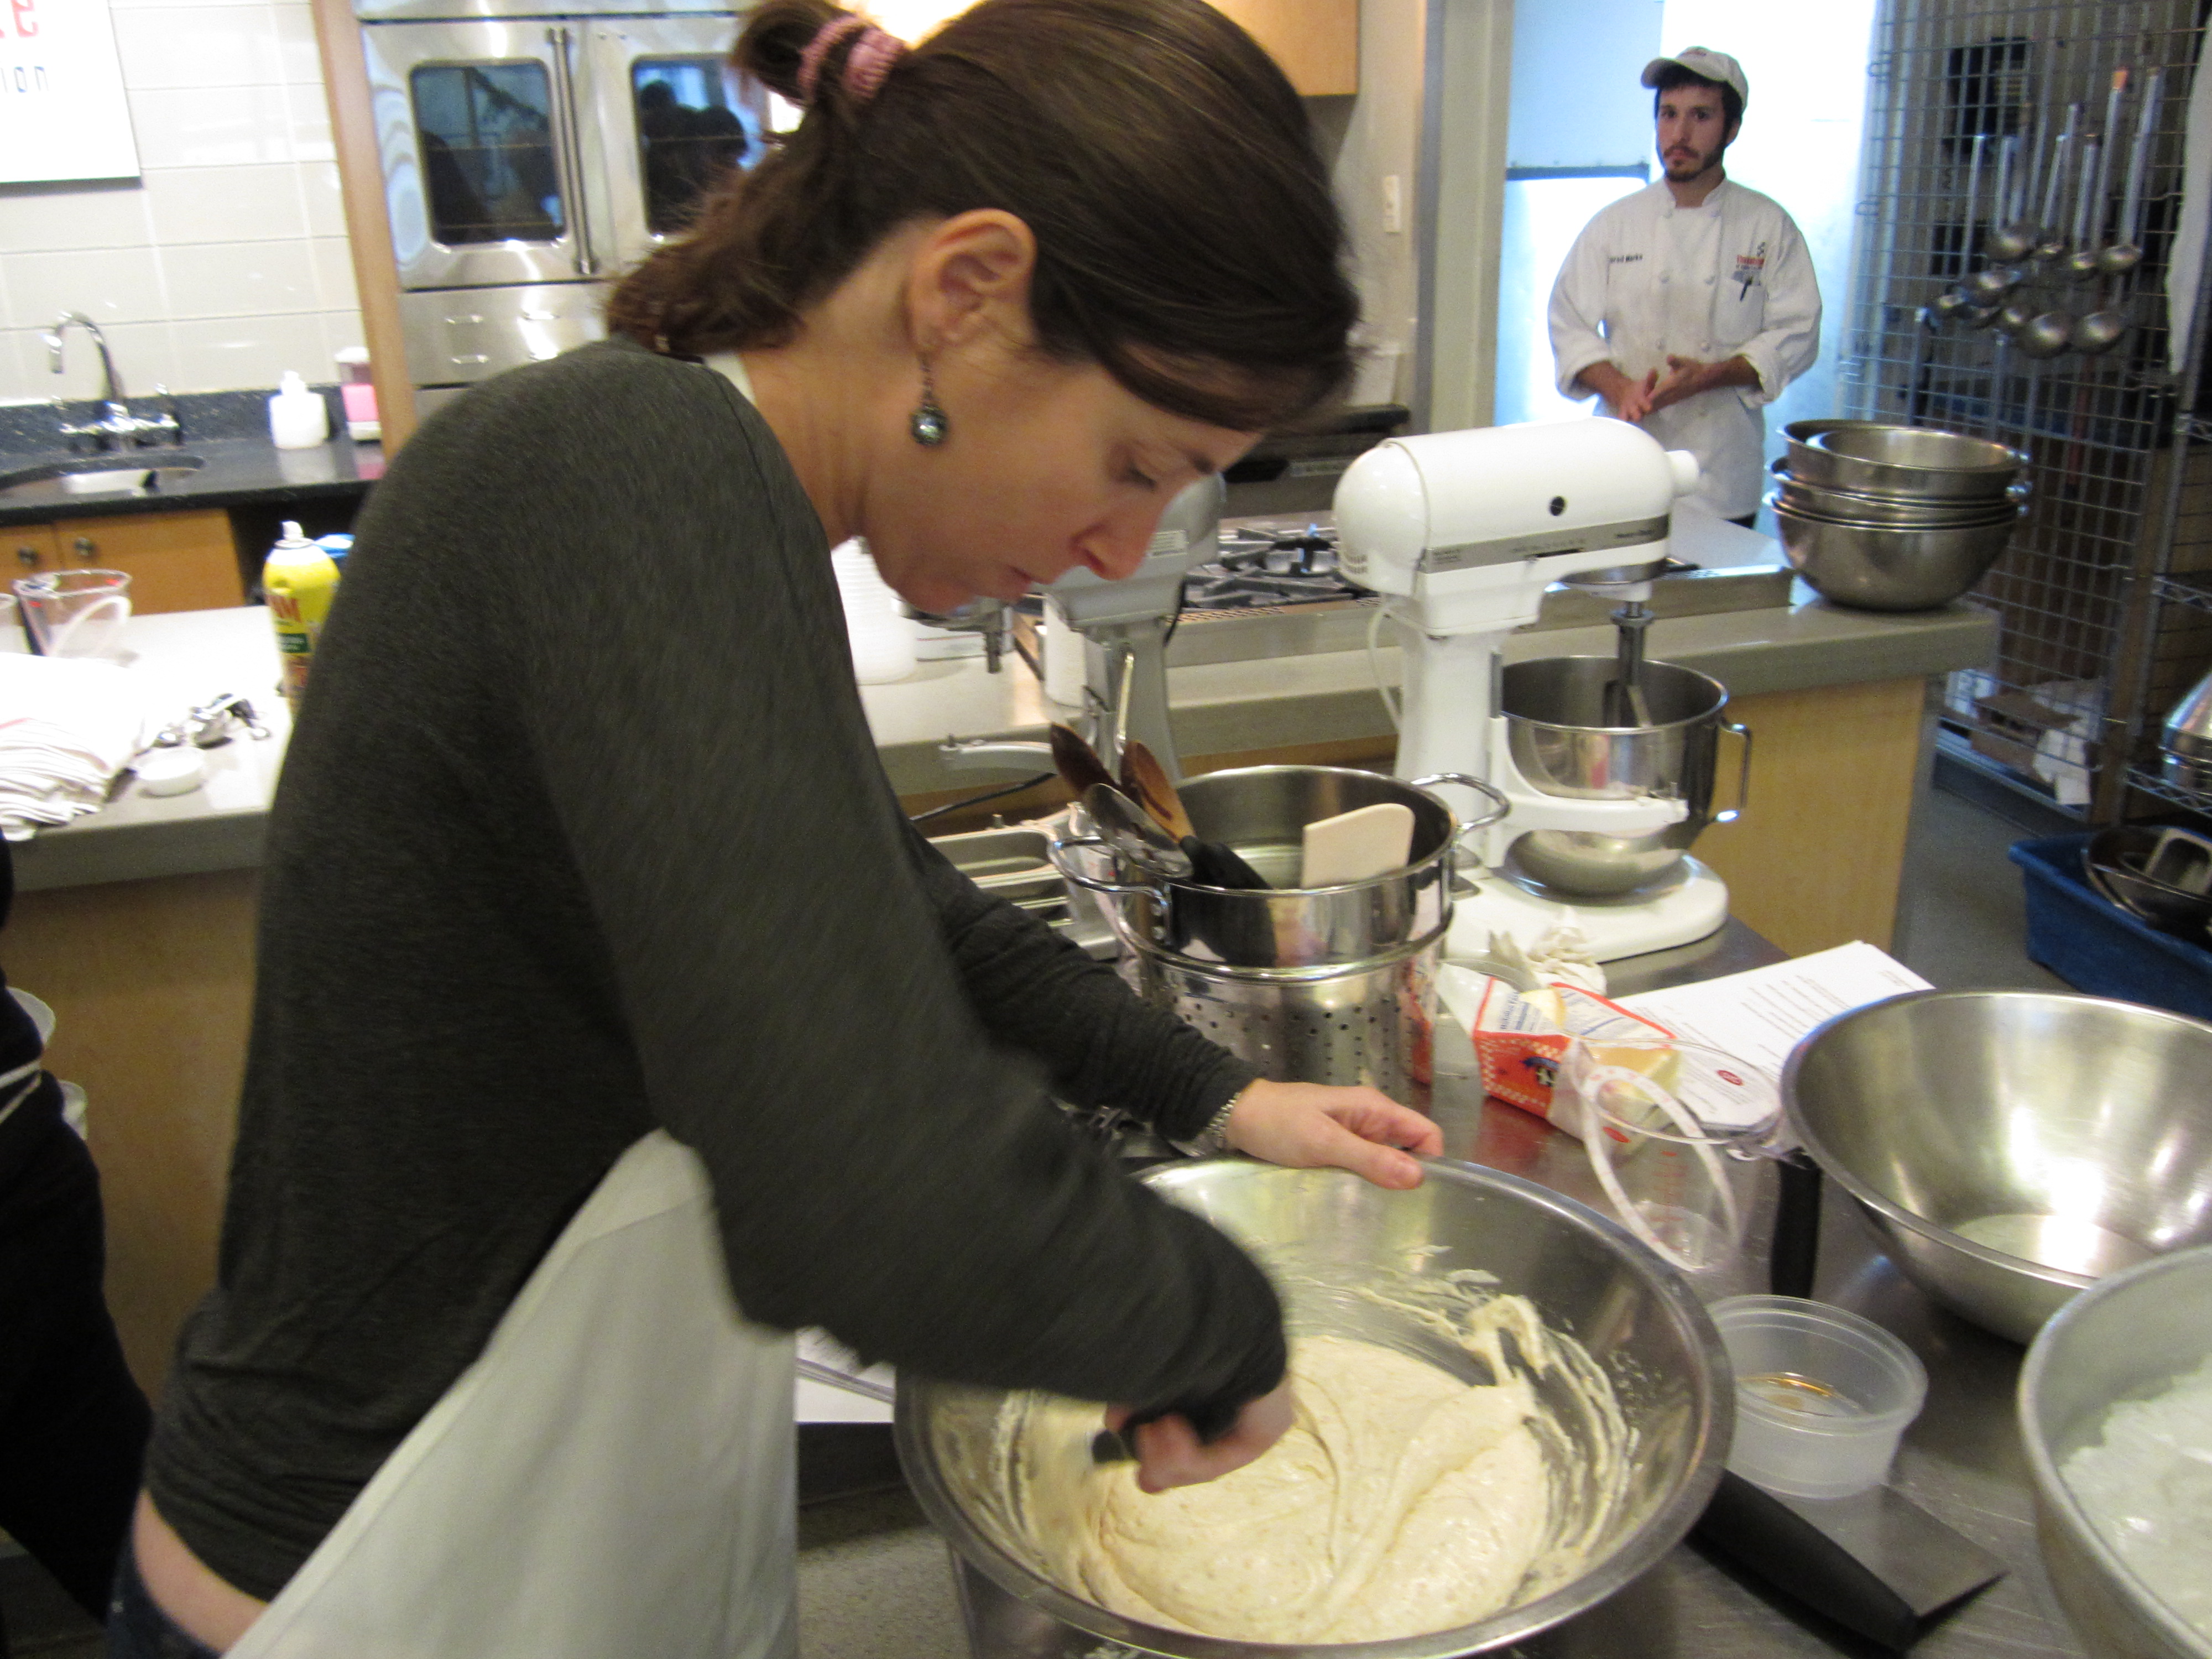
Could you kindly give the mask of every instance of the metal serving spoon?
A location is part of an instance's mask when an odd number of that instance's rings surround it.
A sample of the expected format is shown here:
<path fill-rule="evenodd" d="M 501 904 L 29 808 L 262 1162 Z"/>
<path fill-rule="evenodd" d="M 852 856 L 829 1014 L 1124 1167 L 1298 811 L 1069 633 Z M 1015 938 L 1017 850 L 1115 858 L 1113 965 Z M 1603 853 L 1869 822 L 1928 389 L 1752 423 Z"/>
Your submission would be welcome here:
<path fill-rule="evenodd" d="M 1097 782 L 1086 788 L 1082 798 L 1085 809 L 1102 838 L 1115 853 L 1140 868 L 1170 880 L 1191 879 L 1193 864 L 1182 848 L 1125 793 L 1109 783 Z"/>

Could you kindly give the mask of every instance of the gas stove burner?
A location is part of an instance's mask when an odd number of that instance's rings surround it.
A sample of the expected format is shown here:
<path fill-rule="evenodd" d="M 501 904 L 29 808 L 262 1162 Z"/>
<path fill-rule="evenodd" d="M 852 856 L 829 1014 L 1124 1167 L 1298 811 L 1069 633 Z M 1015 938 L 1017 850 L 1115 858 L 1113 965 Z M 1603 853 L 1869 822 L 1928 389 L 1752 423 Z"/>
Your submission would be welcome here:
<path fill-rule="evenodd" d="M 1319 523 L 1247 523 L 1224 527 L 1216 559 L 1192 568 L 1186 585 L 1186 606 L 1200 610 L 1257 609 L 1361 599 L 1367 592 L 1341 575 L 1333 530 Z"/>
<path fill-rule="evenodd" d="M 1218 564 L 1234 573 L 1298 576 L 1334 576 L 1339 567 L 1333 534 L 1310 524 L 1302 531 L 1274 532 L 1247 529 L 1224 537 Z"/>
<path fill-rule="evenodd" d="M 1188 608 L 1200 610 L 1250 609 L 1358 598 L 1360 592 L 1334 575 L 1304 577 L 1261 572 L 1248 574 L 1210 566 L 1205 571 L 1194 571 L 1186 584 L 1185 604 Z"/>

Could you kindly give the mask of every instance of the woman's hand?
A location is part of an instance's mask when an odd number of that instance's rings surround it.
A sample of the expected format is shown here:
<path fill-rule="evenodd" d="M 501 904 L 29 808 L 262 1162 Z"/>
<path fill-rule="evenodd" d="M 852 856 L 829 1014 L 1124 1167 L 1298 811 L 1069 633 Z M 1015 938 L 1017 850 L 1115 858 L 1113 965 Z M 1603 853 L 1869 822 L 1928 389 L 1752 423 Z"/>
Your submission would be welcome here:
<path fill-rule="evenodd" d="M 1294 1407 L 1291 1386 L 1287 1378 L 1270 1393 L 1246 1403 L 1228 1433 L 1210 1443 L 1201 1443 L 1188 1420 L 1178 1414 L 1156 1419 L 1139 1426 L 1127 1436 L 1139 1459 L 1136 1477 L 1140 1489 L 1151 1494 L 1218 1479 L 1257 1459 L 1279 1440 L 1294 1421 Z M 1107 1426 L 1120 1431 L 1130 1415 L 1129 1407 L 1115 1406 L 1106 1413 Z"/>
<path fill-rule="evenodd" d="M 1385 1188 L 1405 1189 L 1419 1186 L 1423 1174 L 1414 1155 L 1436 1156 L 1442 1152 L 1441 1132 L 1431 1120 L 1366 1086 L 1342 1087 L 1255 1079 L 1234 1102 L 1224 1131 L 1231 1146 L 1251 1156 L 1289 1167 L 1340 1167 Z"/>

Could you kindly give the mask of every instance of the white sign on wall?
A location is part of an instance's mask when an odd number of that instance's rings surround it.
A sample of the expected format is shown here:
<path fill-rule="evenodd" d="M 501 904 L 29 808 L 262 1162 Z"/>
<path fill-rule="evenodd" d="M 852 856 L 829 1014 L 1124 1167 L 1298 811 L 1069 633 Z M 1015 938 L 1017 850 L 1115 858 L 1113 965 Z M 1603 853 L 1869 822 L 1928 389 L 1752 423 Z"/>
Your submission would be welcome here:
<path fill-rule="evenodd" d="M 140 172 L 107 0 L 0 0 L 0 184 L 135 178 Z"/>

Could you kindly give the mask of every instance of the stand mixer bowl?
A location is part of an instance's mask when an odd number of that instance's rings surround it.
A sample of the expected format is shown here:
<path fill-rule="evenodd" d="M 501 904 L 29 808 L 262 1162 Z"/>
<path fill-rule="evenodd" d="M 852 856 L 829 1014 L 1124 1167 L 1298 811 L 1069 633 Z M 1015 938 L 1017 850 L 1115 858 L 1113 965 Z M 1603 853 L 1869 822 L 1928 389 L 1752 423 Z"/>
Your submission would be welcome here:
<path fill-rule="evenodd" d="M 1715 815 L 1712 811 L 1720 732 L 1743 729 L 1723 720 L 1728 689 L 1710 676 L 1673 664 L 1650 660 L 1644 665 L 1642 686 L 1652 719 L 1650 725 L 1622 727 L 1606 721 L 1606 686 L 1619 672 L 1613 657 L 1553 657 L 1508 665 L 1503 672 L 1500 711 L 1506 718 L 1510 753 L 1523 780 L 1541 794 L 1583 799 L 1680 799 L 1689 808 L 1684 819 L 1659 831 L 1634 837 L 1582 830 L 1534 830 L 1515 842 L 1509 856 L 1522 875 L 1561 895 L 1609 898 L 1646 888 L 1669 876 Z"/>

